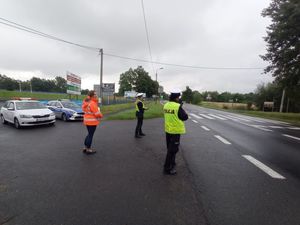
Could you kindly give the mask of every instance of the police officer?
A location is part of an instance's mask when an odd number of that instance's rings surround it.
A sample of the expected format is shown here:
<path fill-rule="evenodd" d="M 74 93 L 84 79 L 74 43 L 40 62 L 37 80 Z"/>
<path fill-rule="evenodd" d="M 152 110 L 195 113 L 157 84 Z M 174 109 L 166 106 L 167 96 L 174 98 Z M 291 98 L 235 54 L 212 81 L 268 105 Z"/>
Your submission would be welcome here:
<path fill-rule="evenodd" d="M 185 121 L 189 118 L 187 114 L 182 107 L 182 102 L 180 98 L 180 91 L 174 91 L 170 93 L 169 100 L 164 106 L 165 129 L 166 134 L 167 152 L 164 167 L 164 173 L 170 175 L 176 175 L 176 162 L 175 164 L 176 153 L 178 152 L 180 143 L 180 135 L 185 133 L 185 126 L 183 121 Z"/>
<path fill-rule="evenodd" d="M 135 103 L 136 110 L 137 126 L 136 124 L 135 134 L 135 138 L 141 138 L 141 136 L 145 136 L 146 135 L 142 132 L 143 118 L 144 114 L 144 110 L 147 110 L 148 108 L 144 106 L 143 99 L 143 93 L 138 93 L 136 96 L 137 99 Z"/>

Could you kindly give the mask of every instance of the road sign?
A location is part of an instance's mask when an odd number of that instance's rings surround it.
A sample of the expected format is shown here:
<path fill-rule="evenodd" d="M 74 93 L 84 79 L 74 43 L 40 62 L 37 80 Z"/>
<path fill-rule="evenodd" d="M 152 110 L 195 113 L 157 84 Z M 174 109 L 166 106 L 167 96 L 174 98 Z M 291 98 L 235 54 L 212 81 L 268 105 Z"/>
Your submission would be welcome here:
<path fill-rule="evenodd" d="M 103 96 L 112 96 L 115 92 L 115 83 L 103 83 L 102 92 L 103 92 Z"/>
<path fill-rule="evenodd" d="M 78 76 L 69 72 L 66 73 L 67 81 L 67 93 L 69 94 L 80 95 L 81 93 L 81 77 Z"/>

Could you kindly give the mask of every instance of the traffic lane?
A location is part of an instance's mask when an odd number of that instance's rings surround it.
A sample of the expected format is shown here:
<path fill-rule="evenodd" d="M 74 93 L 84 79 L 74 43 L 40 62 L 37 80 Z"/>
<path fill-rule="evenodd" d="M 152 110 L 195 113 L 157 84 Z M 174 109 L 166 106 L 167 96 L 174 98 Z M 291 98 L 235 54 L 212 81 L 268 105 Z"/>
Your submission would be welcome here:
<path fill-rule="evenodd" d="M 244 154 L 253 154 L 257 157 L 262 159 L 266 161 L 272 165 L 273 164 L 283 170 L 298 178 L 300 177 L 300 163 L 299 141 L 283 136 L 281 132 L 277 128 L 270 131 L 265 131 L 251 126 L 247 126 L 242 122 L 228 120 L 224 121 L 220 120 L 210 120 L 200 119 L 197 123 L 204 125 L 224 137 L 231 142 L 236 144 L 240 150 Z"/>
<path fill-rule="evenodd" d="M 201 206 L 198 201 L 191 182 L 189 173 L 179 153 L 177 164 L 180 172 L 177 176 L 166 176 L 162 174 L 162 169 L 166 151 L 162 120 L 144 121 L 144 131 L 147 135 L 144 139 L 134 139 L 135 121 L 105 121 L 97 128 L 94 139 L 93 146 L 98 152 L 91 156 L 84 155 L 81 151 L 83 146 L 83 140 L 87 133 L 86 128 L 79 122 L 67 122 L 57 121 L 56 127 L 37 127 L 18 130 L 8 125 L 0 125 L 0 166 L 1 170 L 0 207 L 0 223 L 11 218 L 10 224 L 73 224 L 205 224 Z"/>
<path fill-rule="evenodd" d="M 236 147 L 235 144 L 227 145 L 221 142 L 213 136 L 215 134 L 212 130 L 208 131 L 203 130 L 199 125 L 191 121 L 187 123 L 187 134 L 183 136 L 182 143 L 182 147 L 186 161 L 195 179 L 204 208 L 210 224 L 214 225 L 265 224 L 279 225 L 286 224 L 297 224 L 300 219 L 299 209 L 300 205 L 300 184 L 298 180 L 292 179 L 280 180 L 272 178 L 253 165 L 243 158 L 239 148 Z"/>

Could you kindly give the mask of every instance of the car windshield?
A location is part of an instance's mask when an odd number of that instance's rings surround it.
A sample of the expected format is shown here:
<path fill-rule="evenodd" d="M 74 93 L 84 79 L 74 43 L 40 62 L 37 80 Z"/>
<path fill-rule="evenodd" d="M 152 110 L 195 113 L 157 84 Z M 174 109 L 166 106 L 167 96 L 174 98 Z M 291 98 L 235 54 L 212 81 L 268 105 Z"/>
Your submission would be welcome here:
<path fill-rule="evenodd" d="M 37 109 L 42 109 L 47 108 L 46 106 L 39 102 L 16 102 L 16 109 L 18 110 L 22 110 Z"/>
<path fill-rule="evenodd" d="M 64 108 L 80 108 L 78 105 L 72 102 L 61 102 Z"/>

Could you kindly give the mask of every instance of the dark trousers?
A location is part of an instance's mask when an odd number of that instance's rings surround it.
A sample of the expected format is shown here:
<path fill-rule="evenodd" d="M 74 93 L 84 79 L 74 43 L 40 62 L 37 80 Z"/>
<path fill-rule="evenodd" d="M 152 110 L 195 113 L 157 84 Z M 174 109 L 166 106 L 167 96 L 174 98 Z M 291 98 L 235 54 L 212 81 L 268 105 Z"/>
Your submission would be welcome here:
<path fill-rule="evenodd" d="M 139 116 L 137 116 L 137 123 L 135 131 L 135 134 L 136 136 L 143 133 L 142 130 L 143 121 L 143 117 Z"/>
<path fill-rule="evenodd" d="M 92 143 L 93 137 L 95 131 L 97 126 L 86 126 L 88 131 L 88 134 L 85 139 L 84 144 L 87 148 L 90 148 Z"/>
<path fill-rule="evenodd" d="M 175 161 L 177 152 L 178 152 L 180 143 L 180 134 L 172 134 L 166 133 L 166 136 L 167 150 L 168 148 L 167 153 L 164 166 L 165 171 L 169 171 L 173 169 L 175 167 L 176 163 Z"/>

